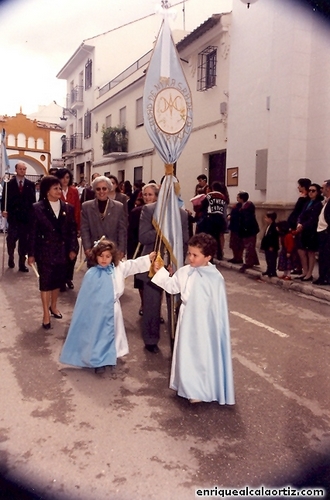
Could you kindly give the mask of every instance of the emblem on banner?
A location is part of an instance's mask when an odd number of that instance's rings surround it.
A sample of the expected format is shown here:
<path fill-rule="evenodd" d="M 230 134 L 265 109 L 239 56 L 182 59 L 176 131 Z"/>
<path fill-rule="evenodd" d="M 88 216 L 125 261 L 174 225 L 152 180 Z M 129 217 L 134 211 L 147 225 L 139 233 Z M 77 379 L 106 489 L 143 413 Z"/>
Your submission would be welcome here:
<path fill-rule="evenodd" d="M 161 90 L 156 96 L 154 104 L 154 119 L 157 125 L 162 132 L 173 135 L 179 133 L 185 126 L 187 119 L 187 104 L 183 94 L 177 89 L 172 87 L 168 87 Z"/>

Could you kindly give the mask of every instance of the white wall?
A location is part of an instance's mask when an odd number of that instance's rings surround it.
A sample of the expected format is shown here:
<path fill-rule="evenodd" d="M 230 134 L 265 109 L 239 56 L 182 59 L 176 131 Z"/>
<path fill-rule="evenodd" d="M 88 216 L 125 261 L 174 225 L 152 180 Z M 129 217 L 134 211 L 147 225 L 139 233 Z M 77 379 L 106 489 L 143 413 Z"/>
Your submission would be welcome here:
<path fill-rule="evenodd" d="M 220 23 L 180 52 L 180 57 L 187 62 L 182 61 L 182 66 L 192 93 L 193 109 L 193 131 L 177 163 L 177 175 L 179 179 L 183 198 L 187 208 L 192 209 L 190 199 L 194 194 L 198 174 L 207 173 L 209 153 L 217 152 L 226 148 L 226 141 L 227 133 L 225 117 L 220 114 L 220 103 L 227 100 L 229 65 L 228 49 L 230 42 L 230 36 L 226 26 L 230 24 L 230 15 L 222 17 L 221 22 L 226 27 L 223 32 Z M 110 171 L 116 176 L 118 170 L 125 170 L 125 178 L 133 182 L 134 166 L 143 166 L 143 181 L 148 182 L 151 178 L 159 182 L 164 173 L 164 166 L 157 152 L 153 155 L 142 155 L 132 158 L 130 155 L 152 148 L 153 144 L 147 135 L 144 126 L 136 127 L 135 103 L 143 94 L 144 78 L 138 80 L 144 73 L 144 67 L 108 93 L 112 98 L 93 111 L 94 119 L 98 124 L 98 133 L 94 132 L 93 141 L 94 146 L 95 170 L 99 172 Z M 118 124 L 119 110 L 124 105 L 127 109 L 127 128 L 129 132 L 129 154 L 125 161 L 106 160 L 102 155 L 101 138 L 101 130 L 107 115 L 111 114 L 113 127 Z M 217 65 L 217 86 L 203 92 L 197 92 L 197 54 L 210 45 L 218 46 Z"/>
<path fill-rule="evenodd" d="M 310 176 L 314 182 L 321 182 L 324 174 L 324 166 L 319 165 L 319 171 L 315 171 L 315 160 L 319 157 L 322 164 L 329 155 L 330 142 L 320 138 L 314 131 L 320 119 L 326 128 L 329 121 L 329 109 L 322 108 L 321 101 L 329 100 L 329 78 L 330 62 L 325 57 L 329 43 L 329 30 L 321 29 L 319 20 L 298 3 L 284 0 L 261 0 L 248 8 L 239 0 L 234 0 L 233 11 L 232 36 L 231 41 L 227 167 L 239 166 L 239 189 L 246 189 L 254 201 L 263 202 L 293 202 L 296 198 L 296 180 L 300 177 Z M 259 149 L 268 149 L 268 164 L 267 191 L 255 190 L 255 152 Z M 268 95 L 270 99 L 270 108 L 268 111 L 266 105 Z M 232 196 L 238 188 L 231 188 Z M 319 106 L 318 111 L 315 105 L 315 101 Z"/>

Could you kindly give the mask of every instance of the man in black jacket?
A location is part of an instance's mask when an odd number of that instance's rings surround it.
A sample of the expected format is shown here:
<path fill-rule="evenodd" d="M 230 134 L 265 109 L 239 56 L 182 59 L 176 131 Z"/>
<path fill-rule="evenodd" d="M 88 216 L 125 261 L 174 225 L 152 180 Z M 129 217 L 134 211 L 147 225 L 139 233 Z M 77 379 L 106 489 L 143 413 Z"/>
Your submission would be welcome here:
<path fill-rule="evenodd" d="M 259 265 L 259 260 L 256 251 L 257 234 L 259 233 L 259 227 L 255 213 L 255 206 L 249 199 L 249 193 L 240 191 L 237 196 L 237 199 L 242 205 L 239 211 L 239 237 L 242 238 L 245 251 L 245 262 L 239 270 L 239 272 L 244 273 L 246 269 L 251 268 L 255 265 Z"/>
<path fill-rule="evenodd" d="M 35 184 L 25 177 L 27 168 L 24 162 L 18 162 L 15 167 L 16 172 L 16 176 L 12 179 L 4 186 L 1 207 L 3 216 L 7 218 L 8 222 L 7 248 L 9 257 L 8 264 L 10 268 L 15 268 L 14 255 L 17 240 L 18 242 L 19 266 L 19 271 L 28 273 L 28 269 L 25 265 L 26 256 L 28 249 L 27 241 L 28 237 L 29 219 L 33 205 L 36 201 L 35 188 Z"/>
<path fill-rule="evenodd" d="M 313 282 L 313 284 L 320 285 L 330 285 L 330 179 L 324 182 L 322 186 L 322 191 L 325 198 L 323 208 L 319 216 L 317 230 L 319 246 L 319 278 Z"/>

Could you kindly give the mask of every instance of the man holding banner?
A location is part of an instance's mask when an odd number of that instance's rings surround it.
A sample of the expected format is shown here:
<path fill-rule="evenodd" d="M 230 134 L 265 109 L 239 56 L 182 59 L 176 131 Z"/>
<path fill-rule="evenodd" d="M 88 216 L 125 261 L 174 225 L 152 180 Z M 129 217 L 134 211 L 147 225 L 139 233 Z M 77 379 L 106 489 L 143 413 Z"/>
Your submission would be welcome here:
<path fill-rule="evenodd" d="M 174 175 L 174 166 L 188 141 L 192 128 L 192 104 L 191 93 L 182 68 L 179 56 L 172 38 L 169 22 L 169 14 L 167 3 L 162 13 L 164 18 L 147 71 L 143 99 L 144 122 L 146 130 L 157 151 L 165 165 L 165 175 L 156 204 L 148 205 L 142 211 L 140 222 L 140 242 L 158 252 L 159 258 L 166 255 L 166 262 L 174 272 L 183 265 L 185 256 L 184 245 L 188 239 L 188 228 L 187 213 L 179 209 L 178 182 Z M 145 289 L 147 295 L 150 290 L 153 306 L 149 305 L 148 298 L 143 300 L 148 306 L 151 316 L 148 321 L 149 313 L 145 309 L 143 319 L 144 328 L 143 335 L 147 350 L 158 352 L 157 344 L 159 339 L 159 314 L 161 290 L 156 297 L 157 286 L 150 284 L 149 277 Z M 171 311 L 169 316 L 173 319 L 174 307 L 172 303 Z M 171 330 L 174 326 L 172 321 Z"/>
<path fill-rule="evenodd" d="M 145 348 L 150 352 L 155 353 L 159 352 L 158 344 L 160 337 L 160 316 L 161 302 L 163 290 L 159 287 L 151 282 L 151 279 L 147 272 L 138 275 L 143 282 L 143 301 L 146 306 L 143 311 L 143 327 L 142 336 L 145 344 Z M 147 255 L 154 250 L 157 238 L 157 233 L 152 221 L 153 219 L 156 207 L 156 202 L 144 206 L 141 213 L 139 228 L 139 241 L 143 246 L 142 255 Z M 189 238 L 188 227 L 188 213 L 184 210 L 179 208 L 180 220 L 177 230 L 181 237 L 183 245 L 181 250 L 182 255 L 186 255 L 187 246 Z M 169 314 L 169 320 L 168 329 L 174 331 L 175 325 L 172 325 L 171 314 Z M 166 251 L 163 243 L 159 251 L 163 257 Z M 179 203 L 176 199 L 174 203 Z"/>

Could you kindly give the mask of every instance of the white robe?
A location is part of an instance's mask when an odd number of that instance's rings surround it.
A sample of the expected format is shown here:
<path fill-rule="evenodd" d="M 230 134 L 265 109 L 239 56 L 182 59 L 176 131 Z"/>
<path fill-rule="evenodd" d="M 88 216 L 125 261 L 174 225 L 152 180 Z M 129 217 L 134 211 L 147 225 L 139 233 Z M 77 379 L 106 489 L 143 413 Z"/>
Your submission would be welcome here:
<path fill-rule="evenodd" d="M 232 366 L 229 322 L 224 279 L 215 266 L 209 263 L 208 266 L 194 268 L 189 265 L 182 267 L 171 277 L 167 271 L 163 268 L 157 272 L 151 281 L 171 294 L 181 293 L 182 304 L 180 308 L 175 339 L 170 378 L 170 388 L 176 390 L 179 396 L 204 401 L 217 401 L 221 404 L 235 404 Z"/>

